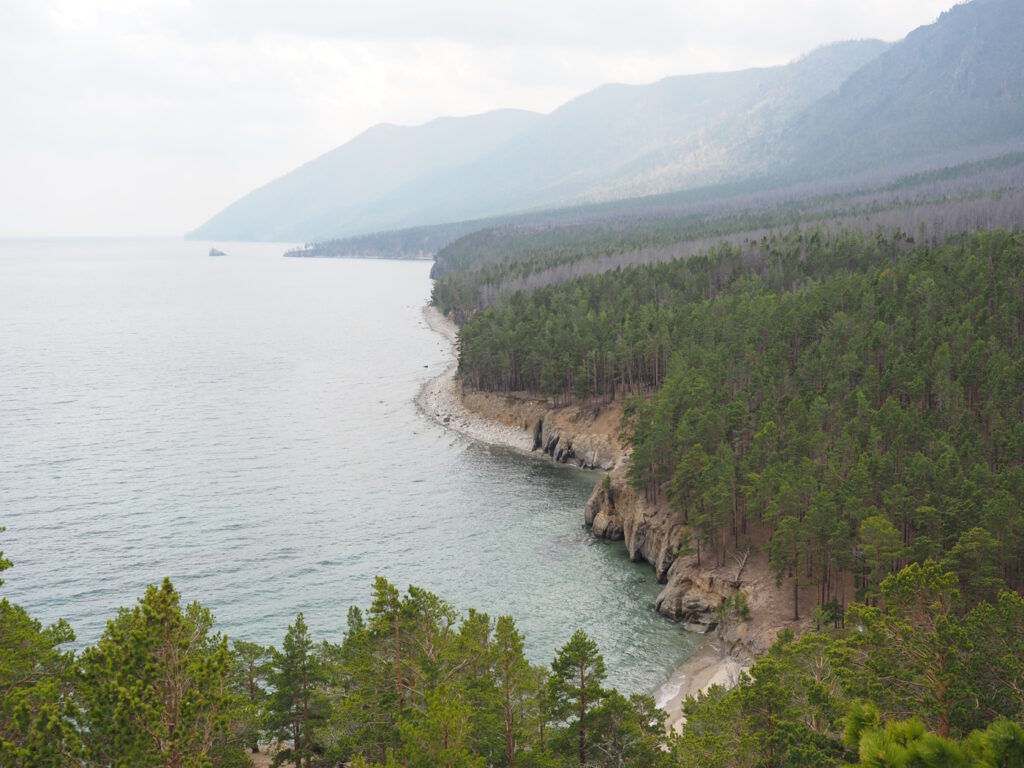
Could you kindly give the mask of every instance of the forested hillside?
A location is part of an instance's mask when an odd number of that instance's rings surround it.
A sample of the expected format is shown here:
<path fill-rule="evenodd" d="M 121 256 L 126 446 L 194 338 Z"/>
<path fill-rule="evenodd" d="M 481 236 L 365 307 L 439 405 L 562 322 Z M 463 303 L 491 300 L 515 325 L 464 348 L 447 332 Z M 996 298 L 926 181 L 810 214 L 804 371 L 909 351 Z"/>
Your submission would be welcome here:
<path fill-rule="evenodd" d="M 837 594 L 846 574 L 856 574 L 857 598 L 871 598 L 886 575 L 907 562 L 961 557 L 965 592 L 988 597 L 1000 584 L 1024 585 L 1024 519 L 1019 508 L 1024 488 L 1024 237 L 996 231 L 937 246 L 915 246 L 910 235 L 798 232 L 764 238 L 754 249 L 725 245 L 689 259 L 617 271 L 515 295 L 507 305 L 475 314 L 459 329 L 460 375 L 473 387 L 548 395 L 556 402 L 642 396 L 627 403 L 626 435 L 633 448 L 629 479 L 651 499 L 667 498 L 689 526 L 694 547 L 723 560 L 727 543 L 749 535 L 769 539 L 776 569 L 819 587 L 819 606 L 837 600 L 839 612 L 851 595 Z"/>
<path fill-rule="evenodd" d="M 996 228 L 1016 229 L 1024 225 L 1024 154 L 1012 152 L 982 161 L 971 161 L 910 174 L 874 174 L 856 179 L 764 190 L 725 186 L 713 192 L 680 194 L 479 223 L 478 228 L 440 248 L 435 259 L 433 302 L 460 320 L 478 310 L 503 303 L 515 293 L 630 266 L 662 262 L 695 254 L 725 240 L 743 248 L 780 229 L 813 228 L 830 231 L 853 230 L 868 234 L 899 229 L 927 242 L 941 242 L 948 234 Z"/>
<path fill-rule="evenodd" d="M 553 405 L 626 399 L 622 431 L 632 450 L 627 479 L 655 508 L 665 509 L 682 531 L 678 554 L 722 565 L 728 553 L 764 547 L 778 584 L 791 589 L 792 616 L 813 615 L 818 630 L 797 640 L 785 637 L 732 692 L 717 690 L 686 706 L 688 725 L 672 748 L 676 764 L 691 766 L 869 765 L 1018 765 L 1024 757 L 1018 733 L 1024 702 L 1011 678 L 1024 668 L 1024 432 L 1024 235 L 997 230 L 916 242 L 913 232 L 810 226 L 766 233 L 756 241 L 719 243 L 687 258 L 630 266 L 519 291 L 488 309 L 468 312 L 459 334 L 459 372 L 467 386 L 547 398 Z"/>

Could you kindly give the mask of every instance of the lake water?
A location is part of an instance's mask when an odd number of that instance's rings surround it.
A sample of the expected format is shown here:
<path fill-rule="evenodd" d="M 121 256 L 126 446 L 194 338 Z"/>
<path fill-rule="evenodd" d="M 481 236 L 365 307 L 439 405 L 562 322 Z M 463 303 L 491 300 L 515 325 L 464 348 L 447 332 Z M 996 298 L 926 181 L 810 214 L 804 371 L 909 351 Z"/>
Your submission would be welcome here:
<path fill-rule="evenodd" d="M 299 610 L 318 638 L 340 641 L 349 604 L 368 605 L 372 579 L 380 573 L 402 588 L 411 583 L 436 592 L 459 608 L 514 615 L 535 661 L 545 663 L 578 626 L 600 643 L 613 683 L 630 691 L 651 691 L 696 647 L 698 641 L 651 610 L 658 589 L 647 566 L 628 562 L 621 544 L 593 540 L 581 527 L 583 505 L 598 476 L 461 439 L 417 413 L 413 399 L 424 381 L 440 373 L 449 359 L 444 340 L 427 328 L 420 312 L 429 295 L 428 262 L 282 259 L 283 245 L 219 244 L 230 255 L 210 259 L 207 244 L 168 240 L 0 241 L 0 525 L 7 526 L 0 548 L 15 564 L 0 592 L 46 622 L 65 617 L 83 644 L 95 641 L 119 606 L 132 604 L 148 584 L 169 575 L 185 599 L 203 602 L 228 636 L 277 645 Z"/>

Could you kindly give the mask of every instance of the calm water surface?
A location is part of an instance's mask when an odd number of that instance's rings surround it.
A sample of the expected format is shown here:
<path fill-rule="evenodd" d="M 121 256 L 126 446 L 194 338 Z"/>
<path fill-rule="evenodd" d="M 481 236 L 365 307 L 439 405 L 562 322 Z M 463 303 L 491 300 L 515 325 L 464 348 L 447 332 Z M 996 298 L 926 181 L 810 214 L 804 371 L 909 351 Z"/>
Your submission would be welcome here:
<path fill-rule="evenodd" d="M 449 352 L 420 316 L 430 291 L 427 262 L 283 259 L 281 245 L 221 245 L 228 257 L 209 258 L 209 245 L 171 240 L 0 241 L 0 525 L 7 526 L 0 547 L 15 563 L 0 592 L 45 621 L 68 618 L 82 643 L 94 642 L 118 607 L 132 603 L 150 583 L 169 575 L 186 600 L 198 600 L 213 610 L 219 628 L 232 637 L 277 644 L 299 610 L 318 637 L 340 641 L 349 604 L 367 605 L 374 575 L 436 591 L 458 607 L 515 616 L 533 660 L 546 663 L 577 626 L 600 643 L 613 683 L 630 690 L 652 691 L 696 647 L 695 639 L 651 610 L 658 589 L 647 566 L 629 563 L 621 545 L 596 541 L 581 529 L 582 507 L 598 476 L 460 439 L 418 414 L 412 401 L 423 382 L 443 371 Z"/>

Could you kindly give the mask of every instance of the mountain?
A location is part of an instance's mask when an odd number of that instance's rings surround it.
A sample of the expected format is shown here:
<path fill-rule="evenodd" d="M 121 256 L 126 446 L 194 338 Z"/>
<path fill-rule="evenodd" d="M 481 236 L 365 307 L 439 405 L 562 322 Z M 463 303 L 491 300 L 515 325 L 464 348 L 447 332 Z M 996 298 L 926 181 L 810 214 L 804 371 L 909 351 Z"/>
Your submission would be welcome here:
<path fill-rule="evenodd" d="M 747 164 L 737 164 L 738 153 L 751 138 L 782 125 L 841 84 L 848 76 L 889 47 L 880 41 L 861 41 L 829 45 L 787 66 L 722 73 L 672 77 L 647 86 L 607 85 L 567 103 L 489 154 L 463 167 L 439 171 L 381 198 L 374 207 L 395 218 L 382 226 L 391 226 L 485 216 L 542 206 L 596 201 L 662 192 L 710 182 L 745 171 Z"/>
<path fill-rule="evenodd" d="M 1024 3 L 1019 0 L 975 0 L 949 9 L 932 25 L 921 27 L 848 78 L 837 91 L 824 97 L 799 116 L 779 137 L 780 155 L 802 171 L 848 171 L 875 167 L 885 163 L 966 151 L 1024 140 Z"/>
<path fill-rule="evenodd" d="M 1018 0 L 977 0 L 958 5 L 894 45 L 871 40 L 828 45 L 786 66 L 721 73 L 671 77 L 650 85 L 608 85 L 572 100 L 546 116 L 510 111 L 460 119 L 449 118 L 412 128 L 380 126 L 238 201 L 191 234 L 203 238 L 314 240 L 684 190 L 730 182 L 754 182 L 761 188 L 897 168 L 912 172 L 979 159 L 1024 146 L 1024 4 Z"/>
<path fill-rule="evenodd" d="M 571 101 L 546 116 L 508 110 L 467 118 L 443 118 L 417 127 L 375 126 L 356 138 L 240 199 L 191 233 L 190 238 L 304 241 L 462 219 L 578 200 L 608 199 L 677 188 L 686 179 L 710 180 L 729 166 L 731 151 L 749 137 L 777 125 L 840 85 L 849 75 L 888 47 L 877 40 L 831 45 L 787 66 L 733 72 L 672 77 L 647 86 L 606 85 Z"/>
<path fill-rule="evenodd" d="M 366 203 L 433 171 L 466 163 L 486 154 L 539 120 L 540 114 L 519 110 L 501 110 L 465 118 L 443 117 L 414 128 L 383 124 L 371 128 L 345 144 L 313 160 L 241 198 L 188 235 L 191 239 L 286 241 L 304 241 L 330 236 L 343 229 Z"/>

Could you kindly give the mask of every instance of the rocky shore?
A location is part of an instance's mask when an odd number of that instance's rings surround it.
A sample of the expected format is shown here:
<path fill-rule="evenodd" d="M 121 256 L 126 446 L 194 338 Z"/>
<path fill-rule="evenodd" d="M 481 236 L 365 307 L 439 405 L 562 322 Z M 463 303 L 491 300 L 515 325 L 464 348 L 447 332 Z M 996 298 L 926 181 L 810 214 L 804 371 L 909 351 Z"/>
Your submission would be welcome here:
<path fill-rule="evenodd" d="M 685 527 L 681 518 L 664 504 L 651 504 L 626 483 L 627 456 L 610 473 L 608 482 L 597 485 L 585 508 L 585 520 L 596 537 L 622 541 L 631 560 L 649 562 L 663 587 L 653 606 L 663 615 L 682 624 L 686 630 L 706 635 L 707 639 L 702 649 L 685 661 L 655 693 L 656 702 L 668 712 L 670 727 L 682 727 L 682 702 L 714 685 L 733 686 L 742 671 L 749 669 L 756 658 L 768 650 L 781 630 L 790 628 L 799 633 L 809 621 L 793 622 L 789 591 L 778 589 L 764 549 L 746 548 L 740 552 L 730 552 L 725 565 L 698 564 L 695 556 L 677 557 Z"/>
<path fill-rule="evenodd" d="M 664 504 L 650 504 L 625 481 L 629 454 L 617 439 L 622 405 L 552 407 L 547 403 L 524 396 L 510 396 L 462 390 L 455 379 L 457 326 L 432 306 L 423 309 L 427 324 L 451 343 L 452 362 L 441 375 L 425 383 L 416 401 L 423 414 L 465 437 L 526 452 L 542 452 L 559 462 L 609 471 L 608 480 L 597 485 L 585 508 L 584 521 L 596 536 L 612 540 L 622 540 L 631 560 L 649 562 L 663 587 L 654 607 L 663 615 L 682 624 L 683 629 L 707 635 L 705 645 L 678 668 L 654 694 L 657 703 L 669 714 L 669 727 L 682 727 L 682 702 L 714 685 L 733 686 L 758 655 L 766 652 L 781 629 L 788 627 L 798 631 L 804 626 L 790 621 L 791 610 L 769 569 L 767 555 L 759 549 L 731 553 L 725 566 L 697 565 L 696 557 L 677 557 L 684 529 L 683 521 Z M 722 605 L 746 605 L 746 617 L 737 609 L 723 610 Z"/>
<path fill-rule="evenodd" d="M 621 459 L 624 452 L 616 437 L 621 411 L 620 405 L 552 408 L 549 404 L 532 397 L 461 390 L 455 378 L 457 363 L 454 350 L 458 327 L 434 307 L 428 305 L 422 312 L 429 327 L 446 338 L 450 344 L 452 360 L 443 373 L 425 384 L 415 401 L 421 412 L 446 427 L 468 438 L 527 452 L 537 451 L 548 455 L 556 461 L 585 468 L 612 470 Z"/>
<path fill-rule="evenodd" d="M 443 373 L 425 383 L 417 397 L 416 404 L 422 413 L 446 427 L 467 438 L 490 444 L 503 446 L 526 452 L 532 451 L 534 437 L 527 431 L 514 425 L 483 417 L 468 410 L 462 401 L 455 377 L 457 366 L 455 347 L 457 335 L 457 326 L 432 305 L 426 305 L 423 311 L 424 319 L 430 328 L 444 337 L 449 343 L 450 362 Z"/>

